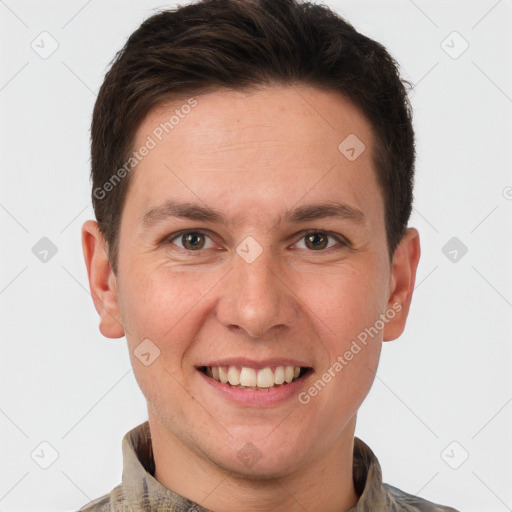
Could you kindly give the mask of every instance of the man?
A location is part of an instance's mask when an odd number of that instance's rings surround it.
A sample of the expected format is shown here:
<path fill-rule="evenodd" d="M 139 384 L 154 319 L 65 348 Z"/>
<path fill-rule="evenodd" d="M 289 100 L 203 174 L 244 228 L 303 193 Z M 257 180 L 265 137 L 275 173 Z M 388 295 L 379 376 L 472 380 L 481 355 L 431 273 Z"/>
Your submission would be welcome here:
<path fill-rule="evenodd" d="M 326 7 L 289 0 L 206 0 L 149 17 L 131 36 L 106 75 L 95 106 L 92 125 L 92 162 L 93 200 L 97 221 L 86 221 L 81 232 L 91 292 L 100 318 L 100 332 L 111 339 L 126 336 L 134 373 L 148 404 L 148 421 L 129 432 L 123 440 L 123 484 L 86 506 L 83 511 L 153 510 L 230 512 L 235 511 L 454 511 L 383 484 L 378 459 L 364 442 L 354 437 L 357 412 L 373 383 L 383 341 L 395 340 L 403 331 L 410 305 L 420 251 L 418 231 L 406 227 L 411 212 L 414 159 L 414 136 L 408 99 L 394 60 L 381 45 L 363 36 Z"/>

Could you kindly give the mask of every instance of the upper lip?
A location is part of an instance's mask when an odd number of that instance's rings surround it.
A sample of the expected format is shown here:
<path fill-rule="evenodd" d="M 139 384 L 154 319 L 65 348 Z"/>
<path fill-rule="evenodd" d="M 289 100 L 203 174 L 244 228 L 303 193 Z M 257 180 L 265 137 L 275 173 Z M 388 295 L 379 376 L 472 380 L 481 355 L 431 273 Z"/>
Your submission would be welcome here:
<path fill-rule="evenodd" d="M 261 360 L 255 360 L 247 358 L 238 357 L 236 358 L 226 358 L 214 360 L 198 365 L 198 368 L 203 367 L 236 366 L 260 369 L 267 367 L 280 366 L 291 366 L 308 368 L 312 367 L 308 363 L 294 359 L 286 358 L 272 358 Z"/>

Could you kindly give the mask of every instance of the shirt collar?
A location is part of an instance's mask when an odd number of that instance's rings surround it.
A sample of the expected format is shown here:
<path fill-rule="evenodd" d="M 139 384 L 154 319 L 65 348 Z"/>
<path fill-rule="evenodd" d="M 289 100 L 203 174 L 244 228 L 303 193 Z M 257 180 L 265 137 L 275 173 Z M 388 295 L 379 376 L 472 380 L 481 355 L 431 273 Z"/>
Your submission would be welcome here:
<path fill-rule="evenodd" d="M 153 476 L 155 469 L 149 422 L 146 421 L 128 432 L 124 437 L 122 442 L 123 460 L 123 467 L 122 486 L 127 503 L 137 510 L 164 510 L 170 512 L 210 512 L 209 510 L 168 489 L 158 482 Z M 390 498 L 394 501 L 383 484 L 381 468 L 377 458 L 369 447 L 360 438 L 354 437 L 353 475 L 355 490 L 360 497 L 357 504 L 346 512 L 372 512 L 376 510 L 384 512 L 388 510 Z"/>

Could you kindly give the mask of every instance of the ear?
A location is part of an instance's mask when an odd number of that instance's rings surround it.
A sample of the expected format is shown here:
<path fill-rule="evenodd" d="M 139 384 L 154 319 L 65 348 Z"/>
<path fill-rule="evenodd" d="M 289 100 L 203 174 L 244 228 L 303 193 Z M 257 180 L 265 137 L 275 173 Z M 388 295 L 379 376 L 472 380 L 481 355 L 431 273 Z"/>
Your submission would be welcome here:
<path fill-rule="evenodd" d="M 94 305 L 100 317 L 99 331 L 107 338 L 121 338 L 124 334 L 124 329 L 122 324 L 118 299 L 117 280 L 109 262 L 107 245 L 96 221 L 88 220 L 82 225 L 82 247 L 88 274 L 89 284 Z"/>
<path fill-rule="evenodd" d="M 408 228 L 402 240 L 396 249 L 393 258 L 393 262 L 391 272 L 390 289 L 390 293 L 387 306 L 388 311 L 395 311 L 395 316 L 386 323 L 383 332 L 383 341 L 390 341 L 399 337 L 404 330 L 413 294 L 417 268 L 420 256 L 420 244 L 418 231 L 414 228 Z"/>

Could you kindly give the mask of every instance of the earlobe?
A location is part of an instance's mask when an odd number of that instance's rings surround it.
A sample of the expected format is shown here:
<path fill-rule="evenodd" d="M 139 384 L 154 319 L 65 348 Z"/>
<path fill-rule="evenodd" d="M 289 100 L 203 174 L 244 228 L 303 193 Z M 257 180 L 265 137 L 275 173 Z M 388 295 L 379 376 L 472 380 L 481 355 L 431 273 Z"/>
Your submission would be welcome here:
<path fill-rule="evenodd" d="M 396 249 L 393 258 L 393 263 L 391 272 L 390 291 L 387 307 L 389 313 L 394 312 L 393 316 L 389 315 L 390 319 L 386 324 L 383 331 L 383 341 L 390 341 L 399 337 L 404 330 L 411 303 L 415 282 L 417 268 L 420 256 L 420 244 L 418 231 L 414 228 L 408 228 L 402 240 Z"/>
<path fill-rule="evenodd" d="M 82 247 L 88 275 L 89 284 L 94 305 L 100 317 L 99 331 L 107 338 L 121 338 L 124 334 L 124 328 L 122 324 L 119 305 L 116 277 L 108 260 L 107 246 L 96 221 L 87 220 L 82 227 Z"/>

